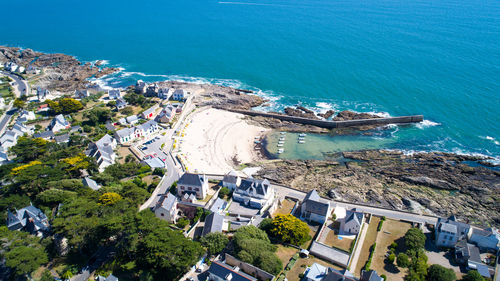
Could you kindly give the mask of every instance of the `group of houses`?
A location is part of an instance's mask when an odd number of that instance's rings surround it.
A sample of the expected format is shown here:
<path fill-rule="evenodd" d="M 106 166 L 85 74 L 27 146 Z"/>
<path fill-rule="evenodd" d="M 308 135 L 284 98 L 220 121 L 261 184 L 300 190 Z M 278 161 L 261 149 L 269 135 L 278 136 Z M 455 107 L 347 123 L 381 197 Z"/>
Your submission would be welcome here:
<path fill-rule="evenodd" d="M 439 218 L 435 228 L 435 240 L 436 246 L 444 248 L 453 248 L 455 251 L 455 260 L 472 270 L 477 270 L 483 277 L 490 278 L 494 275 L 494 269 L 483 262 L 480 252 L 492 252 L 496 253 L 500 248 L 500 234 L 499 230 L 495 228 L 481 229 L 462 222 L 457 221 L 455 215 L 448 218 Z"/>
<path fill-rule="evenodd" d="M 36 119 L 35 113 L 23 109 L 20 113 L 13 126 L 5 131 L 0 138 L 0 163 L 5 163 L 9 161 L 8 153 L 9 149 L 17 144 L 17 140 L 20 136 L 27 135 L 32 135 L 34 132 L 34 127 L 26 124 L 28 121 Z"/>
<path fill-rule="evenodd" d="M 162 87 L 157 83 L 148 84 L 141 80 L 137 80 L 135 87 L 135 93 L 140 94 L 150 97 L 157 97 L 164 100 L 169 100 L 169 99 L 177 101 L 182 101 L 190 94 L 186 90 L 182 89 L 175 89 L 167 87 Z"/>

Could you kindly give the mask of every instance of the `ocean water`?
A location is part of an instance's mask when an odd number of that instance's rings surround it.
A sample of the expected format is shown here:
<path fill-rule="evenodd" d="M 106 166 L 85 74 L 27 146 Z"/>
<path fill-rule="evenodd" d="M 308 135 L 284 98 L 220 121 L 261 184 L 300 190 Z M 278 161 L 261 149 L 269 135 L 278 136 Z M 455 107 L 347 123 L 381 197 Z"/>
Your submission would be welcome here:
<path fill-rule="evenodd" d="M 255 0 L 241 1 L 191 0 L 173 1 L 167 0 L 133 1 L 129 0 L 47 1 L 26 0 L 22 1 L 1 1 L 2 23 L 0 27 L 0 45 L 27 47 L 44 52 L 60 52 L 74 55 L 83 61 L 108 60 L 109 65 L 123 67 L 123 71 L 97 82 L 110 86 L 126 86 L 140 79 L 150 81 L 170 79 L 215 83 L 256 90 L 271 100 L 267 109 L 280 109 L 288 105 L 302 104 L 318 111 L 350 109 L 361 112 L 375 112 L 388 115 L 424 114 L 426 121 L 419 125 L 394 128 L 390 134 L 381 136 L 376 146 L 404 149 L 410 151 L 443 151 L 489 155 L 499 159 L 500 152 L 500 0 L 364 0 L 360 1 L 308 0 Z M 350 145 L 338 146 L 340 150 L 362 148 L 371 143 L 369 138 L 343 140 Z"/>

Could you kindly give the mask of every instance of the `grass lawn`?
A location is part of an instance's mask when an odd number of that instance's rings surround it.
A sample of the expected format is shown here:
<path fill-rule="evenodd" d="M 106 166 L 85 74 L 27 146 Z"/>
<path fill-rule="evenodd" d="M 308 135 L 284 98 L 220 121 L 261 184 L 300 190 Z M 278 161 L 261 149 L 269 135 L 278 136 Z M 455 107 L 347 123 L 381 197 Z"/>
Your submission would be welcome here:
<path fill-rule="evenodd" d="M 388 278 L 388 280 L 403 280 L 407 270 L 397 270 L 395 266 L 388 267 L 384 262 L 386 254 L 391 243 L 396 241 L 398 244 L 402 244 L 401 238 L 405 235 L 406 231 L 412 226 L 408 223 L 389 219 L 387 219 L 383 224 L 382 228 L 377 238 L 377 244 L 371 265 L 371 269 L 376 270 L 379 274 L 385 274 Z M 403 245 L 399 245 L 398 251 L 405 251 L 400 247 Z"/>
<path fill-rule="evenodd" d="M 309 234 L 311 238 L 310 240 L 306 242 L 302 245 L 301 244 L 301 248 L 306 249 L 308 249 L 310 245 L 315 237 L 317 232 L 318 232 L 321 225 L 317 224 L 312 224 L 308 222 L 307 223 L 310 229 Z"/>
<path fill-rule="evenodd" d="M 278 257 L 282 262 L 284 267 L 286 266 L 293 255 L 299 251 L 298 249 L 291 247 L 284 246 L 280 244 L 277 244 L 278 248 L 276 254 Z"/>
<path fill-rule="evenodd" d="M 368 259 L 370 252 L 370 248 L 375 242 L 377 238 L 377 228 L 380 221 L 380 217 L 372 216 L 371 220 L 368 226 L 367 232 L 361 250 L 356 267 L 352 272 L 356 276 L 360 276 L 361 272 L 365 265 Z M 372 266 L 373 268 L 373 261 Z"/>
<path fill-rule="evenodd" d="M 295 204 L 295 201 L 287 199 L 286 199 L 282 201 L 281 206 L 273 213 L 273 217 L 274 216 L 278 214 L 290 214 Z"/>
<path fill-rule="evenodd" d="M 343 238 L 339 239 L 338 235 L 336 235 L 334 229 L 329 229 L 329 231 L 325 240 L 323 243 L 329 246 L 344 250 L 345 251 L 349 252 L 349 251 L 351 244 L 354 240 L 355 239 Z"/>
<path fill-rule="evenodd" d="M 307 267 L 311 266 L 312 264 L 317 263 L 327 267 L 331 267 L 338 270 L 342 270 L 342 268 L 328 262 L 312 256 L 311 255 L 307 258 L 299 258 L 292 269 L 287 273 L 286 278 L 290 281 L 300 281 L 299 274 L 304 273 Z"/>

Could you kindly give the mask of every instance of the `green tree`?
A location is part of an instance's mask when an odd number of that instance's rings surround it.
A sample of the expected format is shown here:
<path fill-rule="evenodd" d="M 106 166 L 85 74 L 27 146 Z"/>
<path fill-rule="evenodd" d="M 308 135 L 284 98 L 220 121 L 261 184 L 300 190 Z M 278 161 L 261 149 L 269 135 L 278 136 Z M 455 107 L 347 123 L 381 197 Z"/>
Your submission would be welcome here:
<path fill-rule="evenodd" d="M 52 275 L 49 270 L 45 270 L 42 274 L 40 281 L 54 281 L 54 277 Z"/>
<path fill-rule="evenodd" d="M 133 114 L 134 112 L 132 108 L 132 107 L 127 106 L 127 107 L 124 108 L 120 110 L 120 113 L 126 116 L 129 116 Z"/>
<path fill-rule="evenodd" d="M 28 276 L 34 271 L 42 265 L 48 262 L 48 257 L 44 250 L 40 247 L 18 246 L 9 251 L 4 255 L 5 259 L 5 265 L 13 269 L 16 274 L 20 276 Z"/>
<path fill-rule="evenodd" d="M 20 99 L 16 99 L 13 104 L 13 106 L 19 109 L 21 109 L 25 107 L 26 105 L 25 101 L 24 101 Z"/>
<path fill-rule="evenodd" d="M 58 189 L 48 189 L 36 195 L 36 201 L 37 203 L 50 208 L 56 207 L 59 203 L 62 203 L 68 200 L 72 200 L 73 199 L 77 196 L 76 192 L 69 191 Z"/>
<path fill-rule="evenodd" d="M 227 236 L 220 232 L 213 232 L 215 233 L 210 233 L 201 238 L 201 242 L 203 246 L 207 248 L 208 252 L 210 255 L 214 255 L 220 253 L 225 247 L 228 244 L 229 240 Z"/>
<path fill-rule="evenodd" d="M 466 281 L 484 281 L 485 279 L 479 274 L 477 270 L 471 270 L 464 276 L 463 276 L 461 280 Z"/>
<path fill-rule="evenodd" d="M 62 98 L 61 100 L 60 98 L 59 105 L 62 111 L 59 113 L 67 114 L 79 111 L 79 110 L 83 109 L 83 106 L 81 102 L 75 99 L 71 98 Z"/>
<path fill-rule="evenodd" d="M 270 252 L 262 252 L 258 257 L 256 263 L 260 266 L 258 267 L 262 269 L 265 271 L 275 275 L 279 273 L 282 270 L 283 266 L 282 262 L 274 253 Z"/>
<path fill-rule="evenodd" d="M 111 120 L 112 114 L 111 110 L 109 108 L 101 107 L 95 107 L 90 110 L 86 112 L 85 112 L 84 116 L 88 119 L 85 123 L 93 126 L 100 124 L 104 124 L 108 121 Z"/>
<path fill-rule="evenodd" d="M 404 253 L 399 253 L 397 257 L 397 264 L 399 267 L 406 268 L 410 265 L 410 261 L 408 255 L 407 255 Z"/>
<path fill-rule="evenodd" d="M 269 231 L 273 237 L 275 237 L 281 241 L 285 243 L 293 244 L 298 246 L 304 243 L 310 239 L 309 230 L 310 232 L 308 225 L 294 216 L 289 214 L 288 215 L 278 214 L 271 223 L 271 227 Z"/>
<path fill-rule="evenodd" d="M 35 160 L 46 153 L 52 145 L 45 140 L 40 138 L 31 138 L 22 136 L 18 138 L 16 145 L 10 148 L 11 151 L 16 154 L 16 162 L 26 163 Z"/>
<path fill-rule="evenodd" d="M 430 281 L 452 281 L 456 280 L 456 276 L 455 272 L 451 269 L 446 268 L 438 264 L 432 264 L 428 269 L 427 280 Z"/>
<path fill-rule="evenodd" d="M 189 220 L 188 220 L 184 218 L 181 218 L 177 221 L 176 226 L 182 229 L 188 225 L 189 224 Z"/>
<path fill-rule="evenodd" d="M 389 264 L 394 264 L 395 258 L 396 260 L 396 255 L 393 253 L 392 253 L 388 256 L 387 261 Z"/>
<path fill-rule="evenodd" d="M 229 195 L 230 194 L 230 190 L 226 187 L 223 187 L 219 190 L 218 197 L 222 199 Z"/>
<path fill-rule="evenodd" d="M 406 233 L 404 237 L 404 241 L 407 249 L 411 251 L 417 251 L 421 249 L 424 249 L 425 245 L 426 238 L 422 231 L 418 228 L 410 228 Z"/>

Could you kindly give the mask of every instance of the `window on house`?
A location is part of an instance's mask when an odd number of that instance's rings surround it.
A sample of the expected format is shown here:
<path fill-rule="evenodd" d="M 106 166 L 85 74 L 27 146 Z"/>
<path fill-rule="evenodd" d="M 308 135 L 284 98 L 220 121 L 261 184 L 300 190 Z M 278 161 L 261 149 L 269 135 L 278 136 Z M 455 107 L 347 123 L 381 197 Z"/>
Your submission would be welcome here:
<path fill-rule="evenodd" d="M 161 213 L 162 218 L 164 215 L 164 213 Z"/>

